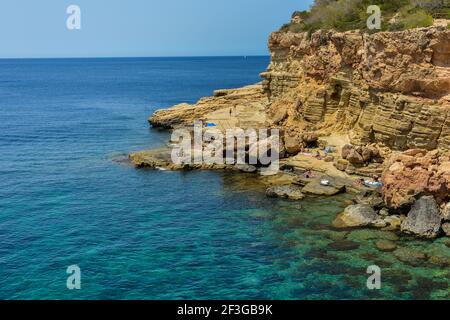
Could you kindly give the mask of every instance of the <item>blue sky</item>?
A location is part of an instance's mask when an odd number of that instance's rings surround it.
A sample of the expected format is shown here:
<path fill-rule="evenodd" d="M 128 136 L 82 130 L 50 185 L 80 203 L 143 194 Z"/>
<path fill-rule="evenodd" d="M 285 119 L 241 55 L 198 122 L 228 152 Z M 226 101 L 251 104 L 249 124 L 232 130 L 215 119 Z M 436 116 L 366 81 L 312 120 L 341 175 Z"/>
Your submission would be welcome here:
<path fill-rule="evenodd" d="M 293 11 L 308 8 L 313 0 L 127 0 L 1 0 L 0 11 L 0 58 L 55 57 L 163 56 L 234 55 L 267 55 L 267 38 L 269 33 L 288 21 Z M 66 27 L 66 8 L 72 4 L 80 5 L 82 30 L 69 31 Z"/>

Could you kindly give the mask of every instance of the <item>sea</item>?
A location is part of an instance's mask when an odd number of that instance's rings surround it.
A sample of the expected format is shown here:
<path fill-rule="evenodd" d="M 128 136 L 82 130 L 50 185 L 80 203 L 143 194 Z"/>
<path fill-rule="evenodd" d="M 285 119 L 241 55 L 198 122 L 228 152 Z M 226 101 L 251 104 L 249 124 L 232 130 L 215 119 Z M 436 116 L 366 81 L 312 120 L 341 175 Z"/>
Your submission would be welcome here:
<path fill-rule="evenodd" d="M 0 60 L 0 299 L 170 299 L 281 299 L 294 300 L 339 299 L 449 299 L 450 271 L 447 264 L 450 258 L 449 240 L 443 238 L 430 242 L 401 237 L 391 232 L 370 229 L 339 231 L 331 228 L 331 222 L 348 202 L 348 196 L 309 198 L 297 202 L 266 198 L 262 184 L 251 175 L 206 171 L 174 172 L 136 169 L 126 161 L 130 152 L 166 145 L 170 133 L 150 128 L 147 119 L 155 110 L 181 103 L 192 103 L 220 88 L 235 88 L 261 81 L 259 75 L 269 64 L 269 57 L 183 57 L 177 58 L 15 59 Z M 382 252 L 376 247 L 379 240 L 396 243 L 397 252 Z M 78 268 L 79 289 L 71 287 L 74 266 Z M 373 288 L 373 270 L 379 271 L 375 276 L 380 282 L 379 288 Z M 418 258 L 417 252 L 425 253 L 427 259 Z"/>

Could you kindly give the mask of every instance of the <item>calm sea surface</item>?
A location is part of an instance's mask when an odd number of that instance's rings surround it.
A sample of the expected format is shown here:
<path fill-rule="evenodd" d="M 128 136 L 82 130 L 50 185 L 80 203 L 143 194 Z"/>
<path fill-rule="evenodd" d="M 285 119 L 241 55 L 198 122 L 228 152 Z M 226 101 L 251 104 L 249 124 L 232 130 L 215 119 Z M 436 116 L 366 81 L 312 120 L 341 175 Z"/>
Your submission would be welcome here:
<path fill-rule="evenodd" d="M 448 244 L 444 238 L 432 243 L 397 239 L 393 234 L 371 230 L 360 230 L 349 233 L 333 231 L 328 225 L 342 208 L 343 198 L 311 199 L 299 203 L 267 199 L 261 186 L 250 178 L 215 172 L 177 172 L 138 170 L 116 161 L 129 152 L 159 146 L 166 142 L 168 135 L 149 128 L 146 118 L 156 109 L 183 102 L 191 103 L 219 88 L 239 87 L 259 81 L 258 75 L 269 63 L 269 57 L 241 58 L 193 58 L 26 60 L 0 60 L 0 299 L 250 299 L 449 298 L 449 271 L 435 259 L 435 264 L 425 262 L 413 267 L 400 261 L 391 253 L 378 252 L 374 244 L 381 239 L 396 241 L 399 248 L 421 250 L 444 261 L 450 257 Z M 382 290 L 371 291 L 366 288 L 366 268 L 374 263 L 382 268 Z M 66 288 L 67 266 L 79 264 L 82 274 L 82 289 L 71 291 Z"/>

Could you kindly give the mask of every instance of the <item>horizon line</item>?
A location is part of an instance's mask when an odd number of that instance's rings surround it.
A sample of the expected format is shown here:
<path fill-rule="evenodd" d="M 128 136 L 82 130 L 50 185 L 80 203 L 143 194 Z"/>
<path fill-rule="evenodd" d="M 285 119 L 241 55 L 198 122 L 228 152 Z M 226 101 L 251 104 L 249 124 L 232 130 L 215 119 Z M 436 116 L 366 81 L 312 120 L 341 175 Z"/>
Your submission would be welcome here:
<path fill-rule="evenodd" d="M 270 57 L 270 54 L 262 54 L 260 55 L 190 55 L 170 56 L 172 55 L 164 56 L 97 56 L 99 57 L 93 56 L 69 57 L 0 57 L 0 60 L 54 60 L 75 59 L 135 59 L 158 58 L 227 58 L 227 57 L 231 58 L 244 57 L 242 58 L 251 57 Z"/>

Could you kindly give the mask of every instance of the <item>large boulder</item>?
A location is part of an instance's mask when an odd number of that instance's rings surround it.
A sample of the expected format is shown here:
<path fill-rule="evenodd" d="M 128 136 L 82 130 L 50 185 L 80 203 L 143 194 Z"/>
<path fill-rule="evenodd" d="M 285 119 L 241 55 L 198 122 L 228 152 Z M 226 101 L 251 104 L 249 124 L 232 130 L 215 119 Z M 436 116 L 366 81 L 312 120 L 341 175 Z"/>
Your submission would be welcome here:
<path fill-rule="evenodd" d="M 345 171 L 348 167 L 349 163 L 347 160 L 343 159 L 339 159 L 335 161 L 334 160 L 334 165 L 337 169 L 341 171 Z"/>
<path fill-rule="evenodd" d="M 414 204 L 401 226 L 401 231 L 406 233 L 415 235 L 420 237 L 432 239 L 437 237 L 441 227 L 441 221 L 442 219 L 436 202 L 432 196 L 424 196 L 417 200 Z"/>
<path fill-rule="evenodd" d="M 289 134 L 284 137 L 284 141 L 286 152 L 291 155 L 296 155 L 301 151 L 302 145 L 301 137 L 300 137 L 296 135 Z"/>
<path fill-rule="evenodd" d="M 364 162 L 364 160 L 361 154 L 359 153 L 354 149 L 350 151 L 346 158 L 351 164 L 363 164 Z"/>
<path fill-rule="evenodd" d="M 319 139 L 318 135 L 314 133 L 304 133 L 302 136 L 302 140 L 303 142 L 306 146 L 310 145 L 317 144 L 317 143 Z"/>
<path fill-rule="evenodd" d="M 339 214 L 333 222 L 333 226 L 336 228 L 343 228 L 362 227 L 371 225 L 375 221 L 379 218 L 378 216 L 372 207 L 365 205 L 357 204 L 359 205 L 352 205 L 346 208 L 343 212 Z"/>
<path fill-rule="evenodd" d="M 365 163 L 369 163 L 376 159 L 382 159 L 379 149 L 375 145 L 361 146 L 355 146 L 348 144 L 344 145 L 341 152 L 342 158 L 348 160 L 352 164 L 356 165 L 360 165 Z"/>
<path fill-rule="evenodd" d="M 445 202 L 450 193 L 450 151 L 445 152 L 440 152 L 436 150 L 429 152 L 417 150 L 416 149 L 407 151 L 401 154 L 397 154 L 391 157 L 388 161 L 387 168 L 383 173 L 382 177 L 384 200 L 389 207 L 396 209 L 412 205 L 418 196 L 423 194 L 428 195 L 433 195 L 438 203 Z"/>
<path fill-rule="evenodd" d="M 375 147 L 371 146 L 367 146 L 362 148 L 361 155 L 363 159 L 365 162 L 369 162 L 376 158 L 380 158 L 380 151 Z"/>
<path fill-rule="evenodd" d="M 284 185 L 280 186 L 275 186 L 269 187 L 266 191 L 266 195 L 269 197 L 277 197 L 289 199 L 294 200 L 300 200 L 304 198 L 304 196 L 301 190 L 302 189 L 297 186 L 293 185 Z"/>

